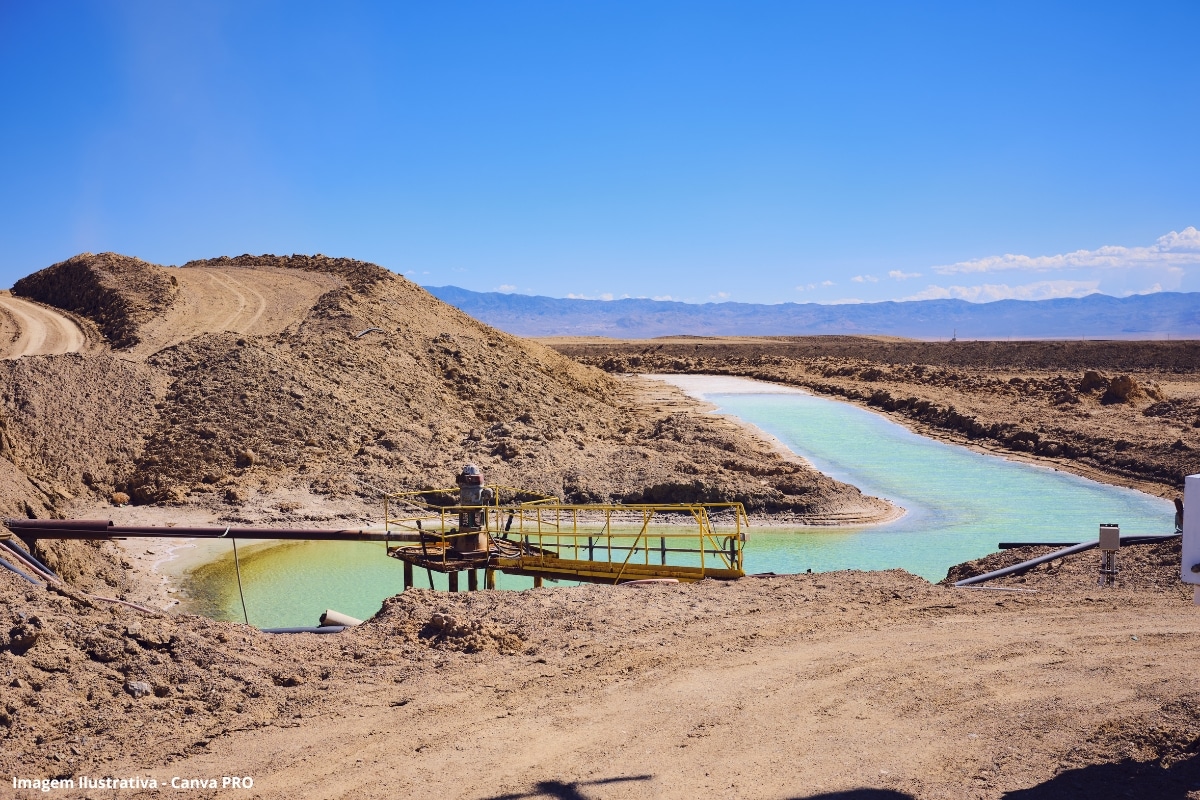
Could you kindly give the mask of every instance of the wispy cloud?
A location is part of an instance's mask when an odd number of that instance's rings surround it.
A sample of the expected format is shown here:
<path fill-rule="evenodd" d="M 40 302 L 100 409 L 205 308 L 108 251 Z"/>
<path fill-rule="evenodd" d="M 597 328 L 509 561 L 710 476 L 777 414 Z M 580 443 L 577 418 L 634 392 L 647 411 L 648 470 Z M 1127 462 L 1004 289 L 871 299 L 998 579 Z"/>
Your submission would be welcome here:
<path fill-rule="evenodd" d="M 651 299 L 655 301 L 672 301 L 675 299 L 670 295 L 661 295 L 659 296 L 653 296 Z"/>
<path fill-rule="evenodd" d="M 877 283 L 879 279 L 877 277 L 870 275 L 859 275 L 851 278 L 851 281 L 859 284 L 866 282 L 873 283 Z"/>
<path fill-rule="evenodd" d="M 721 291 L 716 293 L 709 296 L 709 300 L 715 300 L 720 301 L 728 299 L 730 296 L 729 292 Z"/>
<path fill-rule="evenodd" d="M 892 270 L 888 272 L 888 276 L 896 280 L 903 280 L 922 277 L 922 273 L 907 273 L 900 270 Z"/>
<path fill-rule="evenodd" d="M 614 294 L 610 292 L 608 293 L 603 293 L 593 296 L 581 294 L 568 293 L 565 298 L 569 299 L 593 300 L 610 301 L 614 299 Z"/>
<path fill-rule="evenodd" d="M 509 284 L 502 284 L 496 287 L 495 287 L 494 291 L 505 293 L 511 293 L 516 291 L 517 286 Z"/>
<path fill-rule="evenodd" d="M 1200 230 L 1190 225 L 1181 232 L 1173 231 L 1157 239 L 1153 245 L 1142 247 L 1127 247 L 1116 245 L 1107 245 L 1094 250 L 1082 250 L 1056 255 L 1032 256 L 1008 254 L 983 258 L 934 267 L 935 272 L 946 275 L 951 274 L 982 273 L 1009 270 L 1044 271 L 1064 269 L 1117 269 L 1174 267 L 1177 271 L 1184 265 L 1200 264 Z"/>
<path fill-rule="evenodd" d="M 819 283 L 812 283 L 799 285 L 795 286 L 795 291 L 811 291 L 820 288 L 827 288 L 836 285 L 832 280 L 825 280 Z"/>
<path fill-rule="evenodd" d="M 924 290 L 903 300 L 960 299 L 975 302 L 988 302 L 1007 299 L 1030 300 L 1038 300 L 1069 297 L 1082 297 L 1098 291 L 1099 281 L 1050 280 L 1034 282 L 1016 286 L 1010 286 L 1006 284 L 987 284 L 972 286 L 945 286 L 931 285 Z"/>

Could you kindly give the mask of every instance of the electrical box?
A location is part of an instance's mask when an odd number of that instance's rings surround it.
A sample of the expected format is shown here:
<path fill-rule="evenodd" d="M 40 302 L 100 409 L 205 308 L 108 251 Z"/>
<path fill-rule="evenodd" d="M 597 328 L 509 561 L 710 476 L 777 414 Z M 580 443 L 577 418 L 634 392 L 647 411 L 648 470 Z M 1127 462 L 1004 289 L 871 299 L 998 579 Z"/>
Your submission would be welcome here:
<path fill-rule="evenodd" d="M 1200 475 L 1190 475 L 1185 478 L 1184 512 L 1182 546 L 1181 576 L 1184 583 L 1200 585 Z"/>
<path fill-rule="evenodd" d="M 1102 550 L 1109 550 L 1114 551 L 1120 549 L 1120 530 L 1119 525 L 1113 524 L 1101 524 L 1099 528 L 1099 548 Z"/>

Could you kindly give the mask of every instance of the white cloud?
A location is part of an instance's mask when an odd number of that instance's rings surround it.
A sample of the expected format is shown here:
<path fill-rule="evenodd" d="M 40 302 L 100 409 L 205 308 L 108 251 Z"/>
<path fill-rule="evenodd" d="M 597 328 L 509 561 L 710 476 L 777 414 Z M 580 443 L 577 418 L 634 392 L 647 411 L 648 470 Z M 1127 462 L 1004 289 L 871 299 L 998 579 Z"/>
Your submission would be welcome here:
<path fill-rule="evenodd" d="M 517 290 L 517 286 L 509 284 L 502 284 L 502 285 L 495 287 L 494 291 L 505 293 L 511 293 Z"/>
<path fill-rule="evenodd" d="M 865 283 L 863 282 L 877 283 L 879 278 L 869 275 L 859 275 L 852 278 L 851 277 L 851 281 L 857 283 Z"/>
<path fill-rule="evenodd" d="M 728 299 L 730 295 L 728 292 L 721 291 L 709 296 L 709 300 L 723 300 Z"/>
<path fill-rule="evenodd" d="M 1079 250 L 1064 254 L 1035 257 L 1009 254 L 972 260 L 934 267 L 934 271 L 940 274 L 982 273 L 1006 270 L 1021 270 L 1040 271 L 1084 268 L 1103 269 L 1156 268 L 1169 267 L 1180 271 L 1180 265 L 1200 264 L 1200 229 L 1190 226 L 1179 232 L 1173 231 L 1158 238 L 1154 244 L 1146 247 L 1130 247 L 1107 245 L 1094 250 Z"/>
<path fill-rule="evenodd" d="M 858 304 L 866 302 L 858 298 L 842 298 L 827 302 L 831 305 L 850 304 Z"/>
<path fill-rule="evenodd" d="M 588 295 L 580 294 L 568 293 L 566 299 L 594 300 L 609 301 L 614 300 L 614 295 L 611 293 L 603 293 L 593 297 Z"/>
<path fill-rule="evenodd" d="M 650 299 L 658 301 L 672 301 L 675 299 L 670 295 L 662 295 L 658 296 L 655 296 Z"/>
<path fill-rule="evenodd" d="M 1122 293 L 1122 296 L 1143 295 L 1158 293 L 1164 291 L 1161 283 L 1156 283 L 1140 291 L 1130 290 Z"/>
<path fill-rule="evenodd" d="M 972 286 L 944 286 L 931 285 L 921 292 L 902 299 L 907 300 L 950 299 L 961 299 L 973 302 L 988 302 L 1007 299 L 1028 300 L 1040 300 L 1067 297 L 1082 297 L 1098 291 L 1099 281 L 1084 281 L 1053 280 L 1041 281 L 1015 286 L 1004 284 L 987 284 Z"/>
<path fill-rule="evenodd" d="M 826 281 L 822 281 L 820 285 L 823 287 L 831 287 L 835 285 L 834 281 L 828 280 L 824 280 Z"/>
<path fill-rule="evenodd" d="M 896 280 L 903 280 L 921 277 L 922 273 L 906 273 L 900 270 L 889 271 L 888 276 Z"/>
<path fill-rule="evenodd" d="M 614 295 L 611 293 L 603 293 L 598 295 L 598 299 L 604 301 L 610 301 L 614 299 Z"/>

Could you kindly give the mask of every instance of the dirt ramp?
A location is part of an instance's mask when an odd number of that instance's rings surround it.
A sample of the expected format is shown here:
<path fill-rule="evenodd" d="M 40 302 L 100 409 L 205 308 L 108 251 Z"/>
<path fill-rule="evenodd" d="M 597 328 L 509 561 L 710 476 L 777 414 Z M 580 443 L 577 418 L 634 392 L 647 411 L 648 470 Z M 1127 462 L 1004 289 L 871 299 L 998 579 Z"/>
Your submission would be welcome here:
<path fill-rule="evenodd" d="M 79 314 L 95 322 L 103 334 L 115 348 L 132 347 L 140 341 L 139 327 L 171 306 L 177 290 L 176 283 L 164 268 L 138 259 L 113 253 L 90 254 L 84 253 L 39 271 L 16 282 L 12 294 Z"/>
<path fill-rule="evenodd" d="M 138 329 L 139 343 L 130 349 L 131 355 L 144 357 L 202 334 L 229 332 L 248 335 L 265 335 L 281 333 L 287 326 L 301 321 L 320 296 L 331 290 L 347 285 L 345 280 L 334 274 L 286 269 L 275 266 L 256 267 L 226 266 L 222 267 L 190 267 L 167 270 L 178 288 L 173 304 L 162 314 L 151 319 Z"/>
<path fill-rule="evenodd" d="M 80 351 L 88 344 L 88 337 L 75 321 L 54 310 L 30 301 L 14 297 L 9 292 L 0 292 L 0 358 L 11 359 L 29 355 L 59 354 Z"/>

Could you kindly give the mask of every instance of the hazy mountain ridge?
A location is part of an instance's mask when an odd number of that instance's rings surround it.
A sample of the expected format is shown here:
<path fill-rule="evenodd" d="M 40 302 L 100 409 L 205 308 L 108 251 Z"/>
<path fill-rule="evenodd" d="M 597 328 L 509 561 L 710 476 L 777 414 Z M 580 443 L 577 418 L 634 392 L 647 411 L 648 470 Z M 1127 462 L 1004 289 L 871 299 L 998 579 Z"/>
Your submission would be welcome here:
<path fill-rule="evenodd" d="M 1160 293 L 1119 298 L 1101 294 L 1039 301 L 1006 300 L 975 304 L 961 300 L 932 300 L 831 305 L 812 303 L 755 304 L 732 302 L 696 304 L 645 299 L 597 300 L 565 299 L 493 292 L 476 292 L 453 286 L 423 287 L 445 302 L 490 325 L 521 336 L 614 336 L 624 338 L 645 338 L 670 335 L 776 335 L 873 334 L 935 339 L 947 339 L 956 333 L 959 339 L 1002 338 L 1127 338 L 1200 337 L 1200 293 Z"/>

